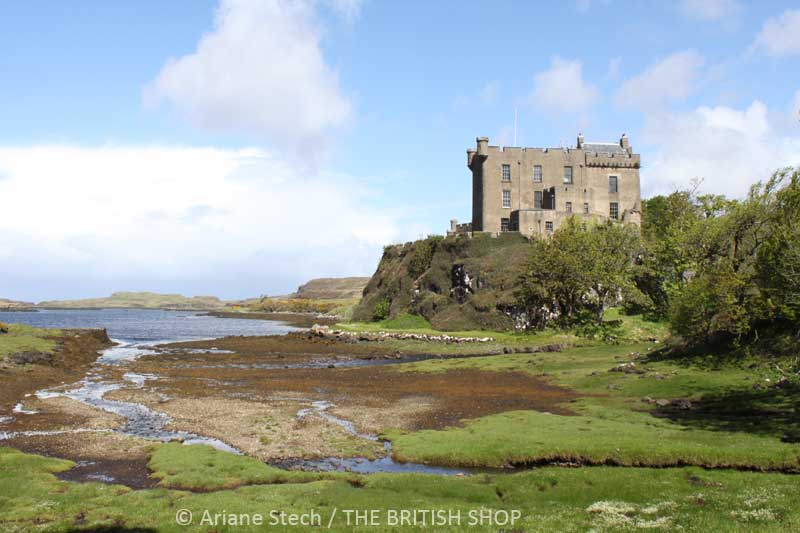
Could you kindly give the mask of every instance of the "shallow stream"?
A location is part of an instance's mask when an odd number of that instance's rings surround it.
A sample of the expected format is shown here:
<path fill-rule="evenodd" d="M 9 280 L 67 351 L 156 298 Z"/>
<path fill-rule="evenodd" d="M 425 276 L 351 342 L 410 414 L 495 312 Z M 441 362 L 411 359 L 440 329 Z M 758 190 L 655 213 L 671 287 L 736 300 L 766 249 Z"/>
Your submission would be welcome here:
<path fill-rule="evenodd" d="M 93 367 L 82 380 L 68 387 L 59 387 L 38 391 L 35 395 L 42 399 L 59 396 L 66 397 L 120 416 L 127 421 L 116 430 L 77 428 L 68 430 L 13 433 L 0 431 L 0 440 L 21 436 L 90 432 L 115 432 L 147 439 L 162 441 L 180 441 L 186 444 L 205 444 L 226 452 L 241 454 L 239 450 L 221 440 L 189 432 L 168 430 L 169 417 L 142 404 L 106 399 L 105 394 L 123 387 L 144 388 L 147 381 L 160 379 L 158 375 L 148 374 L 124 373 L 122 382 L 107 381 L 102 378 L 102 366 L 123 366 L 143 355 L 159 355 L 154 345 L 187 340 L 197 340 L 237 334 L 253 335 L 280 334 L 297 329 L 277 322 L 209 317 L 188 312 L 125 310 L 93 310 L 89 311 L 44 311 L 37 313 L 10 313 L 12 320 L 0 315 L 3 321 L 28 323 L 41 327 L 68 327 L 72 328 L 105 327 L 112 338 L 119 339 L 116 346 L 103 351 Z M 388 472 L 407 472 L 446 475 L 464 474 L 464 469 L 438 467 L 421 464 L 395 462 L 391 456 L 391 442 L 384 441 L 385 456 L 376 459 L 356 458 L 332 458 L 293 461 L 276 465 L 289 468 L 322 471 L 338 470 L 365 473 Z M 313 401 L 310 407 L 300 409 L 297 416 L 304 417 L 315 413 L 328 421 L 338 425 L 354 436 L 374 441 L 380 440 L 378 436 L 358 432 L 353 423 L 333 415 L 330 411 L 332 404 L 325 401 Z M 336 362 L 335 366 L 367 366 L 416 361 L 421 357 L 401 360 L 388 360 L 382 359 Z M 335 364 L 327 361 L 312 361 L 302 365 L 293 364 L 293 368 L 318 368 Z M 32 413 L 19 404 L 14 410 L 16 415 Z M 36 315 L 25 320 L 27 314 Z"/>

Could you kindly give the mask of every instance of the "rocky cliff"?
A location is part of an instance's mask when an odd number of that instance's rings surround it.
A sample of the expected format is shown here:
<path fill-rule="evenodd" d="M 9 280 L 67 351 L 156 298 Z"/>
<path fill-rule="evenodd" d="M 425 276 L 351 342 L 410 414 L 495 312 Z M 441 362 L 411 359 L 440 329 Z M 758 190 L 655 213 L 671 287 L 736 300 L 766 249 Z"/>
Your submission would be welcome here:
<path fill-rule="evenodd" d="M 515 305 L 514 289 L 531 253 L 530 241 L 518 234 L 508 234 L 492 237 L 488 235 L 437 237 L 386 247 L 377 269 L 364 290 L 364 296 L 354 311 L 353 320 L 367 321 L 395 317 L 408 313 L 424 316 L 435 328 L 443 330 L 488 329 L 509 330 L 514 328 L 513 312 Z"/>

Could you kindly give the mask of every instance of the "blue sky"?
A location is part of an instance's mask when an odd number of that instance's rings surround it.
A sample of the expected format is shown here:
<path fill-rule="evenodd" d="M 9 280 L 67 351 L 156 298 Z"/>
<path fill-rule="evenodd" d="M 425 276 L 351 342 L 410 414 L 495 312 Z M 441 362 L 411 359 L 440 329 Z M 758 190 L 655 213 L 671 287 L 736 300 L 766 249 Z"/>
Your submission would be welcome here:
<path fill-rule="evenodd" d="M 800 163 L 800 10 L 790 2 L 720 0 L 661 2 L 584 1 L 574 2 L 441 2 L 196 0 L 164 2 L 6 2 L 0 19 L 0 258 L 9 268 L 0 283 L 0 296 L 32 300 L 99 295 L 125 289 L 239 297 L 287 292 L 310 276 L 371 274 L 383 244 L 443 232 L 450 218 L 469 219 L 471 197 L 465 151 L 477 136 L 488 135 L 494 144 L 513 144 L 513 109 L 518 108 L 518 145 L 531 146 L 572 145 L 579 130 L 589 140 L 614 141 L 625 131 L 643 158 L 642 181 L 645 195 L 667 192 L 702 177 L 704 190 L 738 196 L 777 167 Z"/>

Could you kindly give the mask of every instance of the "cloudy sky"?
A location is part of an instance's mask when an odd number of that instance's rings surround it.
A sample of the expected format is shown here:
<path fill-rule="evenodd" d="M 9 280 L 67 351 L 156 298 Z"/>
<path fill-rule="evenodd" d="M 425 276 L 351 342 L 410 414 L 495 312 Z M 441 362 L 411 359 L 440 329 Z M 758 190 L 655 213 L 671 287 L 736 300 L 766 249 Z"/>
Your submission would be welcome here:
<path fill-rule="evenodd" d="M 110 2 L 31 0 L 3 3 L 0 16 L 0 297 L 30 300 L 99 296 L 118 290 L 148 290 L 235 298 L 288 292 L 311 276 L 371 275 L 384 245 L 444 231 L 450 218 L 470 219 L 471 188 L 464 153 L 477 136 L 489 135 L 493 144 L 512 144 L 514 108 L 519 109 L 518 144 L 526 146 L 572 145 L 579 130 L 592 141 L 614 141 L 625 131 L 643 159 L 642 179 L 645 196 L 665 193 L 701 177 L 703 191 L 738 196 L 778 167 L 800 163 L 800 9 L 792 2 L 725 0 L 651 1 L 580 0 L 572 3 L 339 0 L 191 0 Z"/>

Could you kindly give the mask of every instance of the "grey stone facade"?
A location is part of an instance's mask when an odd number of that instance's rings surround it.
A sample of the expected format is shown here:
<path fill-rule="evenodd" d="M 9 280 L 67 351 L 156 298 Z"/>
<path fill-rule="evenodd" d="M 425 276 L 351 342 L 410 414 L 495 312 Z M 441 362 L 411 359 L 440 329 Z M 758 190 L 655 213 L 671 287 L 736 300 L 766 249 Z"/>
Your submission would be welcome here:
<path fill-rule="evenodd" d="M 623 135 L 618 143 L 587 143 L 579 134 L 576 146 L 571 148 L 530 148 L 490 146 L 487 137 L 477 137 L 477 148 L 467 150 L 467 164 L 472 172 L 473 200 L 471 224 L 460 224 L 451 220 L 451 234 L 467 231 L 497 233 L 504 231 L 518 231 L 526 235 L 542 235 L 554 231 L 565 220 L 574 215 L 582 218 L 611 219 L 637 224 L 641 223 L 640 169 L 640 156 L 632 151 L 627 136 Z"/>

